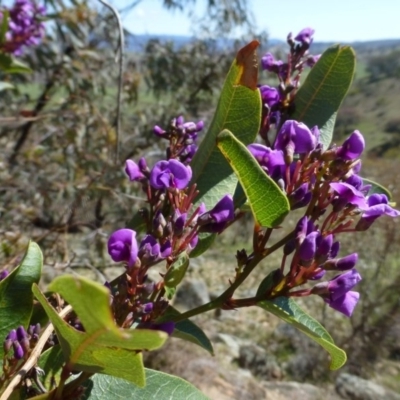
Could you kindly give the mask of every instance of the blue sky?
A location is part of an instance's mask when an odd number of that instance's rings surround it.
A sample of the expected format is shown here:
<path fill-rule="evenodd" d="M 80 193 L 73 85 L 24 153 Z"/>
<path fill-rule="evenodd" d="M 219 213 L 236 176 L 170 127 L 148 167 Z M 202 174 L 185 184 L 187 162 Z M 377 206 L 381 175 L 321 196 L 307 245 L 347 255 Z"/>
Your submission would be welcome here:
<path fill-rule="evenodd" d="M 309 26 L 315 28 L 315 41 L 335 41 L 339 42 L 395 38 L 400 38 L 400 0 L 282 0 L 278 1 L 266 0 L 248 0 L 251 8 L 256 18 L 256 27 L 267 31 L 271 38 L 284 39 L 291 30 L 295 34 L 303 28 Z M 191 23 L 186 14 L 178 11 L 172 12 L 162 8 L 162 0 L 142 0 L 131 12 L 123 17 L 124 26 L 131 32 L 139 34 L 148 33 L 182 35 L 191 35 Z M 206 2 L 205 0 L 197 0 L 197 11 L 200 15 Z M 113 4 L 119 7 L 129 4 L 129 0 L 113 0 Z"/>

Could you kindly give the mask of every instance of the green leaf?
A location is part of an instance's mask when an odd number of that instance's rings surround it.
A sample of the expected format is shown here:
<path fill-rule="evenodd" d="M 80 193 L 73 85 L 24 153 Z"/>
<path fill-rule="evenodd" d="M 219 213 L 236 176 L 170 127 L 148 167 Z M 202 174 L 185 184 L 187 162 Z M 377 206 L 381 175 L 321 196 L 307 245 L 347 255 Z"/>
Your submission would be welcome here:
<path fill-rule="evenodd" d="M 0 92 L 8 89 L 13 89 L 14 87 L 11 83 L 3 81 L 0 81 Z"/>
<path fill-rule="evenodd" d="M 182 252 L 169 268 L 164 278 L 164 283 L 166 287 L 171 288 L 176 288 L 179 283 L 181 282 L 185 275 L 188 268 L 190 262 L 188 254 L 186 252 Z"/>
<path fill-rule="evenodd" d="M 119 328 L 115 325 L 109 304 L 109 291 L 103 286 L 82 277 L 62 276 L 54 280 L 49 286 L 49 290 L 59 293 L 73 308 L 80 320 L 85 330 L 84 332 L 76 330 L 60 317 L 47 301 L 35 284 L 33 290 L 35 295 L 44 308 L 55 328 L 64 356 L 68 361 L 73 369 L 94 373 L 102 373 L 126 379 L 140 386 L 145 384 L 141 350 L 151 350 L 161 347 L 168 337 L 166 333 L 154 330 L 138 329 L 131 330 Z"/>
<path fill-rule="evenodd" d="M 335 345 L 332 338 L 322 325 L 302 310 L 293 299 L 285 297 L 279 297 L 270 301 L 262 301 L 258 303 L 258 306 L 270 312 L 286 322 L 292 325 L 323 347 L 331 356 L 330 370 L 335 370 L 341 368 L 345 363 L 347 359 L 346 353 Z"/>
<path fill-rule="evenodd" d="M 3 8 L 2 11 L 2 18 L 0 26 L 0 44 L 4 43 L 5 41 L 5 36 L 8 30 L 9 15 L 9 11 L 8 10 Z"/>
<path fill-rule="evenodd" d="M 0 54 L 0 70 L 7 74 L 20 73 L 31 73 L 32 71 L 28 66 L 19 60 L 7 54 L 1 53 Z"/>
<path fill-rule="evenodd" d="M 199 194 L 196 199 L 197 204 L 204 202 L 208 211 L 226 194 L 234 194 L 237 183 L 237 178 L 216 147 L 216 137 L 224 129 L 230 129 L 242 143 L 248 144 L 254 141 L 259 130 L 261 118 L 261 96 L 257 87 L 258 71 L 256 52 L 259 42 L 253 41 L 238 52 L 226 78 L 212 122 L 191 163 L 193 174 L 192 183 L 196 183 Z M 215 235 L 205 234 L 202 238 L 194 251 L 189 255 L 192 257 L 200 255 L 202 251 L 206 250 L 212 242 Z"/>
<path fill-rule="evenodd" d="M 355 54 L 352 48 L 347 46 L 341 47 L 338 45 L 327 49 L 309 73 L 304 83 L 300 88 L 295 99 L 295 111 L 291 118 L 303 122 L 310 128 L 316 125 L 319 127 L 321 134 L 321 141 L 326 149 L 331 143 L 337 112 L 351 85 L 355 71 Z"/>
<path fill-rule="evenodd" d="M 61 348 L 60 345 L 56 345 L 49 348 L 49 349 L 42 353 L 38 361 L 38 366 L 44 371 L 44 375 L 41 376 L 41 380 L 44 386 L 49 390 L 52 388 L 52 383 L 54 380 L 58 382 L 60 378 L 61 372 L 62 367 L 66 361 Z"/>
<path fill-rule="evenodd" d="M 216 137 L 224 129 L 230 129 L 245 145 L 253 142 L 259 130 L 261 117 L 261 97 L 257 85 L 257 68 L 255 51 L 258 46 L 258 41 L 253 41 L 239 51 L 228 73 L 223 87 L 215 114 L 208 131 L 195 155 L 191 164 L 193 172 L 192 182 L 196 182 L 199 193 L 197 203 L 204 202 L 208 209 L 214 206 L 225 193 L 233 194 L 236 188 L 237 180 L 230 168 L 216 147 Z"/>
<path fill-rule="evenodd" d="M 41 251 L 38 245 L 34 242 L 30 242 L 25 255 L 18 267 L 12 271 L 8 277 L 0 282 L 0 340 L 4 340 L 11 329 L 15 329 L 22 324 L 27 330 L 32 313 L 33 307 L 33 301 L 32 284 L 39 282 L 43 263 L 43 259 Z M 4 352 L 3 346 L 0 346 L 0 357 L 2 360 Z"/>
<path fill-rule="evenodd" d="M 257 298 L 261 298 L 267 294 L 282 278 L 282 273 L 280 269 L 278 269 L 271 271 L 262 281 L 257 289 L 256 296 Z"/>
<path fill-rule="evenodd" d="M 210 400 L 192 385 L 186 381 L 178 377 L 161 372 L 145 368 L 147 385 L 141 389 L 124 380 L 97 374 L 84 384 L 87 388 L 82 398 L 84 400 L 119 400 L 123 399 L 146 400 L 161 400 L 165 399 L 172 400 L 182 400 L 186 399 L 195 400 Z"/>
<path fill-rule="evenodd" d="M 185 320 L 176 323 L 174 331 L 172 336 L 185 340 L 200 346 L 210 353 L 212 355 L 214 355 L 213 347 L 210 341 L 201 328 L 200 328 L 190 320 Z M 169 306 L 164 314 L 157 322 L 169 321 L 173 321 L 175 317 L 180 315 L 180 312 L 171 306 Z"/>
<path fill-rule="evenodd" d="M 212 244 L 216 238 L 216 234 L 205 233 L 204 232 L 200 233 L 199 233 L 198 237 L 199 239 L 197 244 L 195 248 L 189 254 L 190 258 L 194 258 L 199 256 L 205 252 Z"/>
<path fill-rule="evenodd" d="M 279 187 L 263 170 L 247 148 L 228 130 L 224 130 L 218 135 L 217 144 L 218 147 L 236 174 L 245 193 L 255 219 L 262 227 L 275 227 L 281 223 L 290 210 L 290 206 L 287 197 Z"/>
<path fill-rule="evenodd" d="M 390 203 L 393 199 L 392 193 L 388 190 L 388 189 L 376 182 L 365 178 L 361 178 L 363 179 L 363 185 L 371 185 L 371 187 L 368 193 L 368 197 L 369 196 L 373 194 L 382 194 L 386 195 Z"/>

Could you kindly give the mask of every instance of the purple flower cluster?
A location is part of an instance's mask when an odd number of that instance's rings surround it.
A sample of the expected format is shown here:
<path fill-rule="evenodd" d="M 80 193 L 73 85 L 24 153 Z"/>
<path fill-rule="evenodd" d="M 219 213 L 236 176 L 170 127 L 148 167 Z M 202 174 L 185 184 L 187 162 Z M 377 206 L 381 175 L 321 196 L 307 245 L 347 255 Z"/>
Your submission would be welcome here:
<path fill-rule="evenodd" d="M 368 229 L 376 219 L 384 215 L 392 217 L 400 216 L 400 212 L 391 207 L 385 194 L 369 194 L 370 185 L 365 185 L 359 174 L 361 167 L 360 157 L 365 147 L 365 140 L 359 131 L 354 131 L 341 146 L 334 146 L 324 151 L 320 140 L 320 134 L 317 127 L 310 129 L 303 123 L 287 119 L 282 125 L 271 147 L 253 143 L 247 147 L 263 169 L 286 192 L 292 209 L 307 207 L 305 215 L 298 223 L 295 232 L 295 238 L 286 243 L 284 250 L 283 270 L 287 256 L 293 253 L 289 274 L 284 278 L 288 287 L 294 288 L 310 281 L 318 280 L 324 277 L 327 271 L 347 272 L 338 275 L 328 281 L 317 284 L 314 288 L 289 292 L 290 296 L 316 294 L 322 297 L 329 306 L 341 312 L 347 316 L 351 315 L 359 299 L 359 294 L 351 290 L 362 278 L 354 267 L 359 257 L 356 253 L 338 258 L 339 242 L 334 238 L 342 232 L 354 232 Z"/>
<path fill-rule="evenodd" d="M 192 122 L 185 122 L 183 117 L 179 116 L 171 121 L 170 125 L 166 130 L 156 125 L 153 131 L 158 136 L 169 141 L 170 145 L 167 156 L 167 159 L 177 159 L 186 165 L 189 164 L 197 149 L 196 141 L 199 133 L 204 127 L 203 120 L 196 123 Z"/>
<path fill-rule="evenodd" d="M 195 143 L 199 131 L 203 130 L 203 122 L 185 122 L 181 116 L 171 121 L 169 128 L 165 130 L 157 126 L 153 129 L 156 135 L 169 141 L 166 158 L 155 163 L 153 167 L 149 168 L 145 159 L 141 158 L 138 163 L 131 160 L 126 160 L 125 171 L 130 180 L 139 183 L 147 197 L 148 208 L 139 211 L 145 225 L 145 232 L 139 240 L 137 232 L 129 228 L 120 229 L 111 234 L 108 241 L 108 251 L 113 261 L 125 263 L 127 283 L 117 291 L 110 287 L 113 299 L 112 306 L 116 309 L 126 307 L 126 294 L 130 298 L 129 302 L 130 306 L 126 313 L 129 317 L 129 321 L 124 321 L 123 324 L 137 323 L 139 327 L 157 328 L 153 321 L 164 312 L 169 303 L 161 295 L 165 282 L 151 283 L 147 281 L 148 269 L 157 263 L 164 262 L 167 272 L 184 253 L 188 254 L 197 246 L 199 233 L 204 232 L 220 233 L 235 217 L 232 196 L 227 195 L 218 201 L 212 209 L 207 211 L 205 205 L 193 206 L 196 194 L 195 186 L 189 186 L 192 176 L 192 170 L 188 164 L 197 148 Z"/>
<path fill-rule="evenodd" d="M 260 134 L 266 140 L 266 134 L 271 124 L 279 125 L 282 114 L 289 108 L 295 97 L 299 85 L 301 74 L 305 66 L 313 67 L 321 56 L 319 55 L 313 56 L 308 54 L 309 47 L 312 44 L 314 31 L 312 28 L 306 28 L 299 32 L 293 40 L 292 34 L 289 34 L 287 41 L 290 47 L 290 50 L 287 61 L 276 60 L 272 53 L 267 53 L 262 57 L 261 62 L 262 69 L 275 74 L 279 80 L 279 84 L 276 88 L 268 85 L 260 85 L 259 89 L 264 107 L 263 114 L 262 128 Z"/>
<path fill-rule="evenodd" d="M 8 24 L 8 30 L 5 35 L 5 41 L 0 44 L 0 51 L 18 56 L 22 55 L 24 47 L 29 47 L 38 45 L 45 34 L 45 28 L 41 19 L 45 14 L 46 11 L 44 6 L 39 6 L 30 0 L 16 0 L 13 6 L 8 9 L 6 8 L 0 9 L 0 25 L 6 12 L 8 12 L 9 19 Z"/>
<path fill-rule="evenodd" d="M 13 347 L 14 358 L 18 360 L 23 359 L 30 351 L 31 346 L 31 342 L 36 342 L 38 339 L 40 334 L 41 328 L 40 324 L 39 324 L 29 326 L 29 328 L 27 333 L 23 326 L 20 326 L 16 329 L 11 330 L 7 336 L 3 344 L 4 352 L 6 355 Z"/>

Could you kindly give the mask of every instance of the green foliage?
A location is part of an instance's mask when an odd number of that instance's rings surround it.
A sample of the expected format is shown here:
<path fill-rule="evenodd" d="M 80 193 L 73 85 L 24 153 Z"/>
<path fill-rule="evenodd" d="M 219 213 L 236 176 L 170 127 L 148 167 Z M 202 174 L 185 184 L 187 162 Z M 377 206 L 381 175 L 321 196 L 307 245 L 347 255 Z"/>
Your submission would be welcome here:
<path fill-rule="evenodd" d="M 381 54 L 371 57 L 367 61 L 367 65 L 366 70 L 369 75 L 369 78 L 371 82 L 379 80 L 385 78 L 400 78 L 400 50 L 397 49 L 387 54 Z"/>
<path fill-rule="evenodd" d="M 269 301 L 262 301 L 258 303 L 259 306 L 275 315 L 279 318 L 295 327 L 303 333 L 322 346 L 331 356 L 330 370 L 335 370 L 341 368 L 347 360 L 346 353 L 335 345 L 332 338 L 321 324 L 302 310 L 292 298 L 283 297 L 279 297 Z"/>
<path fill-rule="evenodd" d="M 321 133 L 321 140 L 326 149 L 331 142 L 336 118 L 337 112 L 345 96 L 349 89 L 353 79 L 355 71 L 355 55 L 353 49 L 347 46 L 343 47 L 335 46 L 326 50 L 308 75 L 304 83 L 299 90 L 296 96 L 295 105 L 295 111 L 292 117 L 297 120 L 303 122 L 310 127 L 317 125 Z"/>
<path fill-rule="evenodd" d="M 207 209 L 211 209 L 224 194 L 234 194 L 237 185 L 238 179 L 216 146 L 217 135 L 224 129 L 229 129 L 243 144 L 248 144 L 254 141 L 260 127 L 261 113 L 261 98 L 257 86 L 257 67 L 255 63 L 255 51 L 259 42 L 253 41 L 239 51 L 227 75 L 213 119 L 206 135 L 192 161 L 193 177 L 191 182 L 196 182 L 199 194 L 196 200 L 199 205 L 203 201 Z M 213 235 L 204 234 L 200 236 L 199 243 L 190 257 L 196 257 L 206 250 L 212 242 Z"/>
<path fill-rule="evenodd" d="M 272 228 L 282 223 L 290 208 L 288 200 L 286 196 L 278 186 L 262 169 L 252 155 L 243 144 L 234 137 L 230 131 L 224 130 L 217 136 L 217 145 L 237 176 L 244 191 L 255 220 L 260 226 Z"/>
<path fill-rule="evenodd" d="M 140 400 L 155 400 L 162 399 L 180 400 L 184 399 L 199 400 L 208 400 L 208 398 L 192 385 L 180 378 L 157 371 L 145 369 L 146 375 L 146 380 L 147 384 L 145 388 L 141 389 L 124 380 L 116 378 L 97 374 L 86 383 L 86 391 L 81 399 L 94 400 L 116 400 L 122 398 Z"/>
<path fill-rule="evenodd" d="M 39 247 L 36 243 L 30 242 L 26 251 L 25 255 L 20 264 L 8 277 L 0 282 L 0 318 L 1 322 L 0 329 L 0 337 L 2 341 L 12 329 L 16 329 L 18 326 L 22 326 L 26 329 L 29 324 L 33 308 L 33 294 L 31 288 L 33 284 L 39 282 L 41 275 L 43 260 L 41 251 Z M 2 358 L 4 353 L 3 345 L 0 348 L 0 358 Z"/>
<path fill-rule="evenodd" d="M 152 330 L 122 330 L 115 325 L 109 305 L 109 290 L 84 278 L 75 278 L 71 276 L 64 276 L 53 281 L 48 289 L 62 295 L 73 307 L 86 331 L 82 332 L 75 329 L 61 318 L 57 314 L 36 286 L 33 290 L 35 295 L 46 311 L 56 330 L 64 356 L 72 368 L 82 371 L 93 373 L 101 373 L 123 378 L 140 386 L 144 386 L 145 380 L 141 353 L 136 350 L 151 349 L 159 348 L 167 339 L 167 335 L 163 332 Z"/>
<path fill-rule="evenodd" d="M 191 342 L 198 345 L 203 348 L 207 351 L 212 355 L 214 355 L 213 347 L 210 341 L 203 331 L 195 324 L 188 319 L 176 323 L 174 331 L 172 336 Z M 180 315 L 179 311 L 178 311 L 171 306 L 169 306 L 165 313 L 158 322 L 172 320 L 176 317 Z"/>
<path fill-rule="evenodd" d="M 244 144 L 248 144 L 254 141 L 260 127 L 261 109 L 261 101 L 260 94 L 257 88 L 257 70 L 254 64 L 255 50 L 258 46 L 258 42 L 252 42 L 239 52 L 227 75 L 217 108 L 208 131 L 192 161 L 193 176 L 192 181 L 197 183 L 198 194 L 197 203 L 204 202 L 208 209 L 214 206 L 223 194 L 229 193 L 233 195 L 238 181 L 235 175 L 216 146 L 217 135 L 224 129 L 231 130 L 235 136 Z"/>

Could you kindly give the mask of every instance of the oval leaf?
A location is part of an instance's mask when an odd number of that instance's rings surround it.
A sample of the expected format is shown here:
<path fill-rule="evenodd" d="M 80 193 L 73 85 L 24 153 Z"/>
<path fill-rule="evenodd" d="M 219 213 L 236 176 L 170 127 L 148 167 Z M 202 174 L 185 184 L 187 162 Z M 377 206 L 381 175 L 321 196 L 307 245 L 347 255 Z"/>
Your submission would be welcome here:
<path fill-rule="evenodd" d="M 248 144 L 253 142 L 259 130 L 261 118 L 261 95 L 257 88 L 258 70 L 256 51 L 259 44 L 257 41 L 252 41 L 238 52 L 225 80 L 213 120 L 191 163 L 193 172 L 192 183 L 196 183 L 199 194 L 196 200 L 197 204 L 204 202 L 208 211 L 226 194 L 234 194 L 237 183 L 237 178 L 216 147 L 216 136 L 225 128 L 231 130 L 243 143 Z M 190 257 L 195 257 L 201 254 L 212 244 L 215 234 L 206 234 L 201 237 L 197 246 L 191 253 Z"/>
<path fill-rule="evenodd" d="M 43 262 L 42 253 L 38 245 L 34 242 L 30 242 L 26 253 L 20 265 L 5 279 L 0 282 L 0 337 L 3 341 L 11 329 L 15 329 L 21 325 L 27 328 L 32 314 L 33 306 L 33 302 L 32 283 L 39 283 Z M 0 358 L 3 359 L 3 346 L 0 346 Z"/>
<path fill-rule="evenodd" d="M 327 49 L 309 73 L 304 83 L 300 88 L 296 95 L 295 102 L 295 111 L 291 118 L 303 122 L 311 128 L 316 125 L 319 127 L 321 134 L 321 140 L 325 148 L 329 147 L 332 139 L 333 131 L 337 112 L 347 92 L 351 85 L 355 71 L 355 54 L 352 48 L 347 46 L 341 47 L 338 45 Z"/>
<path fill-rule="evenodd" d="M 87 388 L 82 398 L 84 400 L 119 400 L 124 399 L 147 400 L 159 400 L 163 399 L 174 400 L 181 400 L 185 399 L 196 400 L 210 400 L 192 385 L 186 381 L 178 377 L 161 372 L 149 369 L 145 369 L 147 385 L 143 388 L 140 388 L 122 379 L 97 374 L 84 384 Z"/>
<path fill-rule="evenodd" d="M 242 186 L 255 219 L 262 227 L 274 227 L 280 224 L 288 213 L 290 209 L 290 205 L 286 196 L 279 187 L 263 170 L 247 148 L 227 130 L 223 130 L 218 136 L 217 146 L 220 150 L 234 171 Z"/>
<path fill-rule="evenodd" d="M 323 347 L 331 356 L 330 370 L 335 370 L 341 368 L 345 363 L 347 359 L 346 353 L 335 345 L 332 338 L 322 325 L 317 321 L 302 310 L 293 299 L 285 297 L 279 297 L 270 301 L 262 301 L 258 303 L 258 306 L 270 312 L 286 322 L 292 325 Z"/>
<path fill-rule="evenodd" d="M 174 331 L 172 336 L 185 340 L 198 345 L 208 351 L 212 355 L 214 355 L 213 347 L 210 341 L 201 328 L 200 328 L 195 324 L 191 321 L 187 319 L 176 323 Z M 174 316 L 179 316 L 180 312 L 171 306 L 169 306 L 166 311 L 163 315 L 157 322 L 170 321 L 174 321 Z"/>

